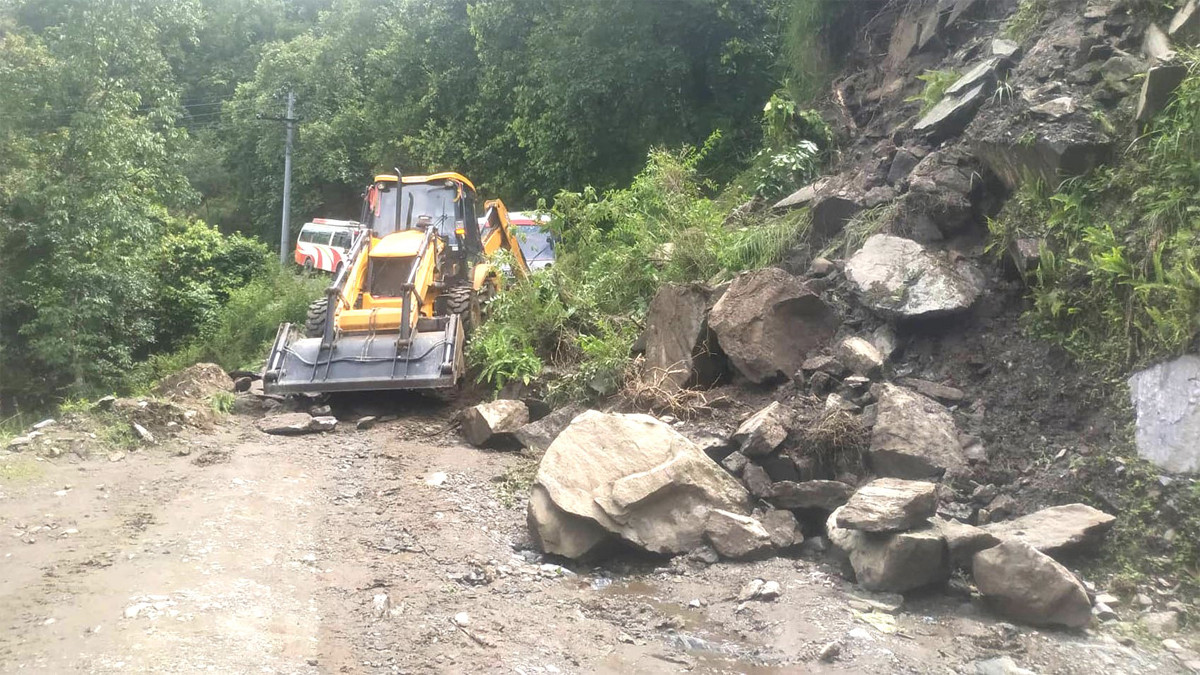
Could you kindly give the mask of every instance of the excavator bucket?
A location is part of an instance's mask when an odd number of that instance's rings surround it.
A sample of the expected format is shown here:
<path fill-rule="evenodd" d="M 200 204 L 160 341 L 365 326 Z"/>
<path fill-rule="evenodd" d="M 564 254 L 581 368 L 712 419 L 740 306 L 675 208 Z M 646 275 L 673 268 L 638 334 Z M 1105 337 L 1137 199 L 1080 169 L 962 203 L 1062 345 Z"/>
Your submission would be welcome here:
<path fill-rule="evenodd" d="M 264 391 L 275 394 L 404 389 L 439 389 L 455 386 L 465 371 L 464 349 L 465 335 L 458 315 L 419 319 L 413 332 L 404 340 L 399 333 L 341 334 L 334 340 L 318 337 L 304 338 L 297 327 L 290 324 L 281 325 L 268 358 L 264 379 Z"/>

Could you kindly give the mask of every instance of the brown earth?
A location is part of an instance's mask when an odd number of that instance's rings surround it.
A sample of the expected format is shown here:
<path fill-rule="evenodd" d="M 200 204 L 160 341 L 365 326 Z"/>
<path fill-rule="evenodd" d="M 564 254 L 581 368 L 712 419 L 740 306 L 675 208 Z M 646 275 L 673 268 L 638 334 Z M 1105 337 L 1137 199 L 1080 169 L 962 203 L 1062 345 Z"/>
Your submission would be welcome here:
<path fill-rule="evenodd" d="M 402 418 L 362 432 L 345 423 L 333 433 L 294 438 L 266 437 L 245 417 L 225 417 L 211 434 L 193 429 L 164 444 L 130 453 L 120 461 L 71 455 L 49 460 L 15 453 L 0 458 L 0 499 L 7 536 L 0 543 L 0 672 L 411 672 L 626 673 L 973 672 L 972 661 L 1007 654 L 1023 666 L 1043 673 L 1182 672 L 1174 658 L 1155 646 L 1124 646 L 1108 634 L 1014 630 L 964 599 L 941 594 L 910 598 L 898 615 L 860 613 L 850 586 L 821 555 L 713 565 L 624 555 L 593 566 L 558 564 L 529 549 L 518 477 L 531 461 L 517 454 L 468 448 L 448 427 L 449 407 L 410 401 Z M 754 578 L 778 581 L 784 590 L 775 602 L 738 602 L 738 589 Z M 837 661 L 821 663 L 816 656 L 831 641 L 842 644 Z M 466 626 L 456 626 L 455 616 L 466 612 Z"/>

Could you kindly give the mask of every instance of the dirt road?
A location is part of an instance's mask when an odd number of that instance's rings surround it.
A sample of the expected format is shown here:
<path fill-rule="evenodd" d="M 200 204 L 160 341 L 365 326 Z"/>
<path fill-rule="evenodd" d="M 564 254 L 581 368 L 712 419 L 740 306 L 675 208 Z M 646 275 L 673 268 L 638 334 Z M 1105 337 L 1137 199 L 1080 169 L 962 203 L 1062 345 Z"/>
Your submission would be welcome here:
<path fill-rule="evenodd" d="M 0 672 L 185 673 L 329 673 L 390 672 L 620 673 L 973 672 L 977 661 L 1007 654 L 1023 667 L 1046 673 L 1183 672 L 1172 656 L 1152 646 L 1124 646 L 1108 635 L 1038 632 L 1000 624 L 966 600 L 939 595 L 909 600 L 897 615 L 870 609 L 819 555 L 740 564 L 622 558 L 598 567 L 560 567 L 527 548 L 522 497 L 510 490 L 529 461 L 515 454 L 467 448 L 446 426 L 447 412 L 433 405 L 363 432 L 346 423 L 333 433 L 291 439 L 259 434 L 248 417 L 226 417 L 212 433 L 193 432 L 113 461 L 108 457 L 43 460 L 15 453 L 0 458 L 0 510 L 6 535 L 0 543 Z M 784 592 L 775 602 L 738 602 L 738 589 L 755 578 L 779 581 Z M 817 657 L 832 642 L 838 655 L 828 662 Z"/>

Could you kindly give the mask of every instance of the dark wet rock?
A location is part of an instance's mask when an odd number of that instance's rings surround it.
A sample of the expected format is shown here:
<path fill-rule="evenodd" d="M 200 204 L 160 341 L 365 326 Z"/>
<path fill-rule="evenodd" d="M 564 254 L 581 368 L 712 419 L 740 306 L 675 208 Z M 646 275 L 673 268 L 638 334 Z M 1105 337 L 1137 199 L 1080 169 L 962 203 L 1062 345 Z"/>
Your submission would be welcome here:
<path fill-rule="evenodd" d="M 916 133 L 928 135 L 931 140 L 936 142 L 961 134 L 971 122 L 976 112 L 988 97 L 989 86 L 985 83 L 977 86 L 958 95 L 948 95 L 916 123 L 913 129 Z"/>
<path fill-rule="evenodd" d="M 1200 41 L 1200 4 L 1195 0 L 1188 0 L 1176 13 L 1168 26 L 1167 32 L 1170 38 L 1182 44 L 1194 44 Z"/>
<path fill-rule="evenodd" d="M 769 500 L 775 506 L 782 509 L 805 508 L 814 508 L 826 511 L 831 511 L 845 504 L 855 492 L 854 487 L 839 481 L 819 480 L 797 481 L 779 481 L 774 484 L 773 493 Z"/>
<path fill-rule="evenodd" d="M 833 310 L 799 279 L 777 268 L 768 268 L 738 275 L 711 311 L 709 322 L 723 349 L 736 369 L 751 382 L 761 382 L 792 375 L 799 369 L 807 353 L 825 344 L 834 334 L 839 320 Z"/>

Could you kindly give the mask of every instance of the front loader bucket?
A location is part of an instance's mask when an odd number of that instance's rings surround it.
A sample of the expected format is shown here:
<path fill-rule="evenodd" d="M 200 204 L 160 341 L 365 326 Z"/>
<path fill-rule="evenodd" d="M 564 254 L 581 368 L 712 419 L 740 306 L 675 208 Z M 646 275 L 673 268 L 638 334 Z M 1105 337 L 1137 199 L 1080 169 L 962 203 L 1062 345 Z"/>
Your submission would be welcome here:
<path fill-rule="evenodd" d="M 420 319 L 407 342 L 401 340 L 399 332 L 338 334 L 330 343 L 323 345 L 323 338 L 302 338 L 298 329 L 289 323 L 281 325 L 269 356 L 263 382 L 265 392 L 271 394 L 335 392 L 404 389 L 437 389 L 455 386 L 465 370 L 463 351 L 465 339 L 462 326 L 457 314 L 446 317 Z"/>

